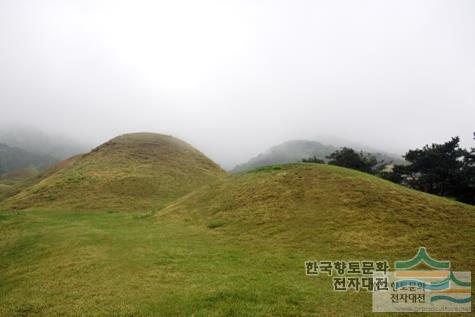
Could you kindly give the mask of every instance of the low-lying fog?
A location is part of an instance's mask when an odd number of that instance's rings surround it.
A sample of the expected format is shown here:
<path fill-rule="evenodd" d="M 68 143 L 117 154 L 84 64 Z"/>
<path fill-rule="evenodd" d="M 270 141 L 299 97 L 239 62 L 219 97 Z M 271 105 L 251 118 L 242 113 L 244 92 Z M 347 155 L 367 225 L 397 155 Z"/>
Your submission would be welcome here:
<path fill-rule="evenodd" d="M 0 2 L 0 124 L 2 128 L 18 124 L 36 127 L 53 134 L 60 134 L 91 146 L 98 144 L 118 134 L 133 131 L 153 131 L 171 134 L 187 140 L 226 168 L 242 162 L 271 146 L 292 139 L 318 140 L 322 135 L 342 138 L 391 152 L 403 153 L 406 149 L 446 140 L 458 134 L 464 146 L 475 146 L 472 136 L 475 127 L 475 2 L 470 0 L 422 1 L 418 0 L 370 1 L 124 1 L 28 1 L 6 0 Z"/>

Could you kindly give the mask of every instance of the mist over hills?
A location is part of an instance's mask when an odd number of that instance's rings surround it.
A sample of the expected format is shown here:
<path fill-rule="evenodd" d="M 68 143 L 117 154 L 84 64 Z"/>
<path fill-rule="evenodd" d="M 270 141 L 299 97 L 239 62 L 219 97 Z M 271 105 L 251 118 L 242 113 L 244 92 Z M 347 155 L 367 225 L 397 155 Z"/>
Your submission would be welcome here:
<path fill-rule="evenodd" d="M 48 156 L 58 160 L 64 159 L 80 153 L 84 153 L 91 148 L 73 139 L 60 134 L 48 133 L 43 132 L 43 130 L 28 126 L 16 125 L 11 125 L 0 128 L 0 142 L 10 146 L 19 148 L 25 151 L 36 154 Z"/>
<path fill-rule="evenodd" d="M 2 273 L 5 283 L 0 286 L 6 305 L 0 305 L 0 314 L 14 315 L 28 306 L 45 315 L 69 315 L 72 305 L 81 316 L 98 309 L 104 317 L 113 314 L 126 303 L 125 315 L 169 316 L 178 311 L 191 315 L 198 311 L 204 316 L 223 316 L 238 311 L 250 316 L 295 316 L 296 312 L 313 312 L 317 306 L 321 315 L 334 315 L 336 304 L 342 303 L 340 293 L 334 292 L 328 279 L 310 279 L 302 272 L 304 261 L 311 258 L 394 259 L 408 258 L 422 244 L 439 258 L 450 258 L 454 267 L 469 270 L 475 269 L 473 260 L 465 255 L 475 253 L 474 236 L 475 207 L 413 190 L 365 173 L 332 165 L 299 163 L 267 166 L 236 174 L 228 174 L 194 147 L 172 136 L 153 133 L 132 133 L 116 137 L 86 153 L 61 161 L 19 187 L 0 187 L 0 222 L 3 239 L 0 243 Z M 355 292 L 338 310 L 338 316 L 364 316 L 370 309 L 370 292 Z M 323 153 L 334 151 L 334 147 L 298 140 L 287 146 L 299 150 L 300 155 L 313 146 Z M 93 294 L 105 302 L 99 307 L 95 301 L 82 300 Z M 295 294 L 292 301 L 288 301 L 289 294 Z"/>
<path fill-rule="evenodd" d="M 0 176 L 5 173 L 10 171 L 27 168 L 33 167 L 41 170 L 49 166 L 57 161 L 57 159 L 51 156 L 30 152 L 20 148 L 7 145 L 8 144 L 0 143 Z"/>
<path fill-rule="evenodd" d="M 133 133 L 119 136 L 95 148 L 87 154 L 79 155 L 56 166 L 38 183 L 7 199 L 4 203 L 4 207 L 14 209 L 45 208 L 61 208 L 69 210 L 79 210 L 83 209 L 92 210 L 101 209 L 124 210 L 142 210 L 150 208 L 157 208 L 225 174 L 221 168 L 197 150 L 185 142 L 170 136 L 153 133 Z"/>
<path fill-rule="evenodd" d="M 29 168 L 33 168 L 41 171 L 54 164 L 71 156 L 86 152 L 88 147 L 72 139 L 60 135 L 48 134 L 39 129 L 27 126 L 14 125 L 4 126 L 0 128 L 0 175 L 13 171 Z"/>
<path fill-rule="evenodd" d="M 293 163 L 302 161 L 302 159 L 315 156 L 326 161 L 326 157 L 343 146 L 348 146 L 360 151 L 368 152 L 375 156 L 377 160 L 386 163 L 396 163 L 400 164 L 405 161 L 399 156 L 395 154 L 388 154 L 383 151 L 343 140 L 335 138 L 328 138 L 327 136 L 326 140 L 332 140 L 333 143 L 329 143 L 325 144 L 317 141 L 305 140 L 291 140 L 272 147 L 255 157 L 251 158 L 248 162 L 238 165 L 231 170 L 232 173 L 251 170 L 255 168 L 274 164 Z"/>
<path fill-rule="evenodd" d="M 475 264 L 475 0 L 448 0 L 230 1 L 0 0 L 0 317 L 183 317 L 394 317 L 473 316 L 473 283 Z"/>

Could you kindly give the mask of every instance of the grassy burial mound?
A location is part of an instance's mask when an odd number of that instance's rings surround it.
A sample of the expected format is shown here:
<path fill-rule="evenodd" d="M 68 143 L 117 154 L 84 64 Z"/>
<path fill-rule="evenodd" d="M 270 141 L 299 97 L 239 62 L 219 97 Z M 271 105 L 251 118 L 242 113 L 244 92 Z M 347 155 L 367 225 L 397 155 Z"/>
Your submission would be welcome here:
<path fill-rule="evenodd" d="M 74 212 L 57 210 L 56 207 L 79 204 L 81 196 L 91 207 L 96 202 L 85 195 L 88 191 L 76 184 L 67 194 L 78 200 L 57 200 L 53 211 L 43 210 L 24 212 L 7 211 L 0 213 L 0 277 L 0 316 L 74 316 L 91 314 L 101 316 L 371 316 L 371 293 L 364 291 L 334 292 L 329 276 L 307 277 L 304 271 L 304 260 L 385 260 L 390 261 L 411 259 L 420 246 L 425 246 L 432 257 L 441 260 L 450 260 L 454 271 L 474 271 L 475 208 L 439 197 L 417 192 L 366 174 L 333 166 L 314 164 L 293 164 L 268 167 L 245 173 L 222 177 L 172 202 L 155 214 L 144 212 Z M 120 162 L 143 154 L 137 153 L 132 156 L 127 144 L 115 145 L 107 144 L 90 154 L 96 159 L 81 158 L 57 171 L 43 181 L 51 182 L 52 177 L 72 177 L 73 171 L 84 176 L 82 184 L 87 184 L 88 177 L 118 173 Z M 97 188 L 107 188 L 108 197 L 129 207 L 129 199 L 142 203 L 139 193 L 132 198 L 111 192 L 105 181 Z M 159 195 L 149 195 L 147 206 L 164 204 Z M 208 179 L 215 179 L 224 173 L 216 167 Z M 108 170 L 97 168 L 97 161 L 107 161 Z M 186 187 L 194 178 L 188 177 L 179 184 Z M 94 166 L 94 172 L 85 173 L 84 169 Z M 161 162 L 168 161 L 156 154 Z"/>
<path fill-rule="evenodd" d="M 119 136 L 101 145 L 90 152 L 72 160 L 50 171 L 49 175 L 36 184 L 24 190 L 3 202 L 2 209 L 30 209 L 34 208 L 49 209 L 84 210 L 142 210 L 152 208 L 160 208 L 165 204 L 187 193 L 226 174 L 220 167 L 194 148 L 185 142 L 170 136 L 151 133 L 134 133 Z"/>
<path fill-rule="evenodd" d="M 318 164 L 291 164 L 266 167 L 249 172 L 230 176 L 183 197 L 160 212 L 157 217 L 177 220 L 197 224 L 236 237 L 241 240 L 254 240 L 259 239 L 293 250 L 303 251 L 318 258 L 341 256 L 358 258 L 379 255 L 396 259 L 402 256 L 408 256 L 420 246 L 426 246 L 441 258 L 450 258 L 456 267 L 475 270 L 474 262 L 468 254 L 475 254 L 475 207 L 409 189 L 361 172 L 333 166 Z"/>

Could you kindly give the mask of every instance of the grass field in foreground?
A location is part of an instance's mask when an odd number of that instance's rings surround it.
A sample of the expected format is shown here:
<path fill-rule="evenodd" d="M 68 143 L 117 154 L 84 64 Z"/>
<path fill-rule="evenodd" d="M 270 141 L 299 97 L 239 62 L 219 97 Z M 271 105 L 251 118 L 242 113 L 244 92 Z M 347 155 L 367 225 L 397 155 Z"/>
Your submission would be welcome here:
<path fill-rule="evenodd" d="M 321 277 L 311 278 L 304 275 L 304 261 L 321 253 L 333 259 L 342 259 L 342 253 L 333 252 L 331 246 L 315 245 L 312 252 L 280 247 L 267 239 L 237 239 L 220 230 L 172 219 L 162 219 L 156 223 L 150 214 L 80 212 L 7 212 L 0 214 L 0 316 L 28 316 L 32 315 L 57 316 L 81 315 L 96 316 L 336 316 L 371 316 L 371 294 L 363 292 L 336 293 L 332 291 L 330 279 Z"/>
<path fill-rule="evenodd" d="M 0 316 L 312 316 L 372 316 L 371 294 L 366 292 L 337 293 L 332 290 L 331 279 L 323 276 L 307 277 L 304 270 L 304 260 L 388 260 L 391 265 L 396 260 L 405 260 L 414 256 L 419 246 L 426 246 L 430 255 L 439 260 L 450 260 L 454 271 L 475 271 L 475 207 L 408 189 L 361 172 L 320 164 L 290 164 L 263 168 L 243 174 L 223 176 L 174 201 L 165 208 L 152 212 L 110 212 L 105 208 L 91 212 L 84 211 L 68 212 L 59 210 L 8 211 L 0 213 Z"/>

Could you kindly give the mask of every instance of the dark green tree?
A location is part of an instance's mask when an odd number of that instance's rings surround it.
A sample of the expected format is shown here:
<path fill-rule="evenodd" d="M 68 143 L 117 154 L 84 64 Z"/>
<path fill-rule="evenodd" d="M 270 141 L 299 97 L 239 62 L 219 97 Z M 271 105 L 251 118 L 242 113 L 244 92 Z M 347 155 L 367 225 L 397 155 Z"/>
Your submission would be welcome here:
<path fill-rule="evenodd" d="M 396 165 L 391 173 L 384 176 L 388 179 L 422 191 L 438 195 L 451 197 L 469 203 L 475 203 L 475 149 L 468 150 L 464 149 L 459 146 L 460 139 L 455 137 L 446 143 L 427 145 L 422 148 L 408 151 L 404 157 L 409 164 L 407 165 Z"/>
<path fill-rule="evenodd" d="M 328 164 L 354 169 L 368 173 L 375 173 L 376 166 L 378 165 L 378 161 L 373 155 L 361 152 L 357 152 L 349 147 L 344 147 L 327 156 L 328 160 L 329 158 Z"/>

